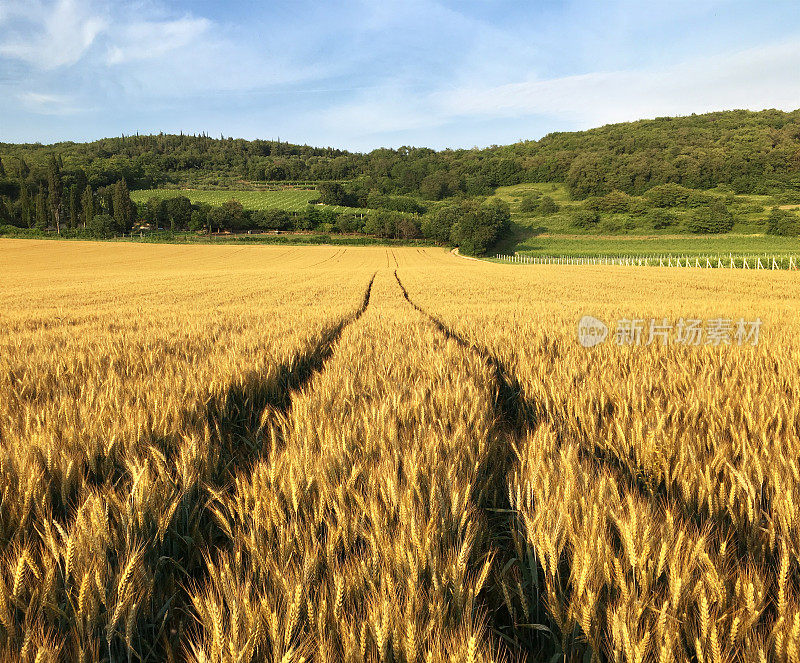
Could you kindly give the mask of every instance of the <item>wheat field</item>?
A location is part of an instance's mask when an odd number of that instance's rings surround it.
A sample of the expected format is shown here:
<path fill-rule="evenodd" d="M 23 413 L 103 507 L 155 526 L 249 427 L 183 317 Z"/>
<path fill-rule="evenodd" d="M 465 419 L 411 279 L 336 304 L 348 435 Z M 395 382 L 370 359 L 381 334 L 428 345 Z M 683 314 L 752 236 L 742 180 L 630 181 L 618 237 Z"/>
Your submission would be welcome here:
<path fill-rule="evenodd" d="M 155 245 L 3 240 L 0 248 L 0 540 L 0 661 L 217 663 L 359 661 L 472 663 L 509 660 L 631 663 L 689 661 L 703 663 L 800 661 L 800 346 L 800 284 L 795 273 L 500 265 L 458 258 L 440 249 Z M 583 314 L 604 320 L 761 319 L 759 343 L 579 345 L 575 327 Z"/>

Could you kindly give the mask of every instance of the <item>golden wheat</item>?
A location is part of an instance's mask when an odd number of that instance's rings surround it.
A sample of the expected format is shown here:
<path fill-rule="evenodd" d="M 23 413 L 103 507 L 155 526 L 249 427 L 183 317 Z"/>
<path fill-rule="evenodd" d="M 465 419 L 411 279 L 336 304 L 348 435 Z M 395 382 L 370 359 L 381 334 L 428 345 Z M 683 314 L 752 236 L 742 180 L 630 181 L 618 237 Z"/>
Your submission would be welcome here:
<path fill-rule="evenodd" d="M 0 306 L 0 661 L 190 661 L 199 662 L 314 661 L 475 662 L 514 658 L 631 663 L 685 661 L 797 661 L 800 644 L 800 400 L 797 278 L 794 274 L 600 267 L 519 267 L 468 261 L 431 249 L 176 246 L 6 240 L 0 246 L 5 281 Z M 604 319 L 763 318 L 764 327 L 758 347 L 579 347 L 575 323 L 585 313 Z"/>

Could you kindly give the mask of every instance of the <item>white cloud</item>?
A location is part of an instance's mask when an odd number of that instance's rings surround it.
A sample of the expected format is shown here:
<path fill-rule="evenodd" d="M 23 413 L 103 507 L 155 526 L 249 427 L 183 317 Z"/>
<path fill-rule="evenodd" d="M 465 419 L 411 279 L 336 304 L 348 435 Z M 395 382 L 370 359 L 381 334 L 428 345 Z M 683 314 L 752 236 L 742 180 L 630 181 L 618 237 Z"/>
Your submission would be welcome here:
<path fill-rule="evenodd" d="M 529 115 L 565 115 L 587 127 L 648 117 L 700 113 L 715 110 L 744 108 L 758 110 L 765 108 L 794 109 L 800 107 L 800 38 L 789 42 L 686 62 L 658 69 L 592 73 L 546 80 L 533 80 L 492 87 L 466 87 L 453 91 L 443 91 L 432 96 L 431 103 L 435 113 L 448 117 L 469 116 L 518 117 Z"/>
<path fill-rule="evenodd" d="M 33 92 L 23 92 L 16 95 L 25 108 L 31 112 L 46 115 L 61 115 L 73 113 L 77 111 L 72 98 L 66 95 L 53 94 Z"/>
<path fill-rule="evenodd" d="M 210 28 L 211 22 L 204 18 L 185 17 L 177 20 L 155 21 L 143 21 L 121 26 L 114 36 L 113 41 L 109 46 L 107 60 L 109 64 L 121 64 L 134 61 L 160 58 L 169 52 L 187 47 L 203 36 Z"/>
<path fill-rule="evenodd" d="M 16 18 L 22 25 L 0 44 L 0 55 L 20 60 L 43 69 L 50 69 L 74 64 L 80 60 L 102 32 L 109 26 L 104 13 L 96 11 L 90 2 L 78 2 L 74 0 L 58 0 L 51 5 L 38 2 L 22 3 L 6 3 L 0 10 L 8 18 Z"/>
<path fill-rule="evenodd" d="M 473 122 L 506 120 L 518 127 L 527 120 L 533 126 L 541 127 L 541 117 L 560 118 L 562 125 L 584 128 L 651 117 L 683 115 L 729 109 L 752 109 L 776 108 L 790 111 L 800 107 L 800 43 L 799 39 L 764 47 L 693 60 L 657 69 L 599 72 L 541 80 L 535 79 L 501 85 L 485 85 L 483 72 L 478 72 L 474 84 L 455 88 L 445 87 L 426 93 L 398 83 L 361 91 L 354 98 L 330 108 L 322 115 L 322 124 L 330 133 L 363 143 L 373 143 L 371 137 L 440 132 L 444 135 L 453 127 Z"/>

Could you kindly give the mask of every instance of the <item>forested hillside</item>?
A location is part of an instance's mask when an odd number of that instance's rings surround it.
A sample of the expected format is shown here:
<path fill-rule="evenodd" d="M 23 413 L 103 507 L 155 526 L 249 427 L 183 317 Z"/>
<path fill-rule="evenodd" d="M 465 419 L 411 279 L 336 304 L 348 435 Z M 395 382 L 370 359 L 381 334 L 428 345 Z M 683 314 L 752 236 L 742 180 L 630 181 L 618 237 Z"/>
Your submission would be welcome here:
<path fill-rule="evenodd" d="M 460 192 L 470 195 L 488 194 L 495 186 L 548 181 L 567 183 L 573 196 L 601 195 L 615 189 L 636 195 L 655 185 L 672 182 L 691 188 L 707 188 L 729 183 L 738 193 L 773 193 L 775 189 L 800 188 L 800 110 L 789 113 L 771 110 L 759 112 L 737 111 L 609 125 L 588 131 L 550 134 L 539 140 L 483 149 L 435 151 L 425 148 L 378 149 L 365 154 L 272 141 L 181 135 L 131 136 L 105 139 L 86 144 L 64 143 L 53 145 L 0 145 L 6 173 L 17 174 L 20 169 L 45 177 L 48 155 L 60 155 L 67 170 L 81 168 L 94 188 L 125 178 L 130 188 L 146 188 L 200 178 L 224 184 L 232 180 L 275 181 L 363 180 L 365 187 L 385 193 L 418 193 L 428 199 L 440 199 Z"/>
<path fill-rule="evenodd" d="M 319 202 L 338 208 L 381 209 L 382 217 L 365 220 L 362 214 L 314 220 L 320 215 L 310 209 L 277 220 L 233 208 L 216 211 L 217 229 L 320 229 L 399 238 L 427 237 L 434 240 L 470 244 L 477 253 L 487 249 L 506 228 L 509 215 L 495 208 L 485 212 L 488 230 L 479 219 L 480 203 L 502 186 L 547 182 L 563 186 L 569 198 L 586 209 L 567 208 L 571 226 L 580 230 L 598 227 L 599 213 L 630 215 L 610 220 L 611 227 L 633 228 L 650 213 L 647 223 L 656 229 L 675 225 L 682 217 L 670 220 L 658 209 L 686 207 L 684 229 L 690 232 L 728 232 L 733 227 L 735 211 L 724 207 L 738 201 L 693 194 L 691 190 L 726 189 L 721 193 L 770 196 L 771 205 L 800 203 L 800 112 L 734 111 L 615 124 L 580 132 L 550 134 L 539 140 L 481 149 L 435 151 L 427 148 L 405 147 L 358 153 L 272 141 L 189 135 L 124 136 L 87 143 L 0 145 L 0 225 L 61 230 L 62 220 L 66 228 L 88 228 L 96 215 L 103 215 L 102 233 L 128 231 L 137 217 L 174 230 L 214 228 L 212 211 L 184 200 L 179 203 L 148 201 L 149 206 L 131 204 L 127 191 L 165 187 L 237 190 L 301 182 L 319 190 Z M 800 222 L 791 211 L 783 210 L 772 222 L 784 234 L 794 234 Z M 558 208 L 546 199 L 542 208 L 533 200 L 529 210 L 551 215 Z M 473 220 L 457 228 L 454 220 L 474 212 Z M 477 229 L 465 240 L 464 228 L 472 223 Z M 762 204 L 748 213 L 761 214 Z M 180 215 L 168 211 L 172 208 L 184 210 Z"/>

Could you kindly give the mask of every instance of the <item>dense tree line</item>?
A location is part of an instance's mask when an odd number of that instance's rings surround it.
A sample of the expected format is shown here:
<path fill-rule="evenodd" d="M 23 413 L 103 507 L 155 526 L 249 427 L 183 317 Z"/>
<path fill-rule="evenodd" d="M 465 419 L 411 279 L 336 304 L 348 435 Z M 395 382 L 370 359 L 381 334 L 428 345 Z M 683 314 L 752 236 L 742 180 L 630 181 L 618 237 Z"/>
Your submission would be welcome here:
<path fill-rule="evenodd" d="M 234 199 L 215 207 L 204 203 L 192 204 L 189 198 L 179 195 L 169 198 L 154 197 L 139 205 L 133 204 L 125 179 L 94 191 L 80 172 L 66 177 L 58 159 L 53 157 L 49 163 L 46 180 L 21 181 L 15 189 L 7 191 L 0 206 L 0 226 L 12 226 L 19 229 L 53 230 L 64 235 L 106 238 L 125 233 L 164 230 L 179 232 L 317 231 L 328 233 L 360 233 L 382 238 L 403 239 L 427 238 L 437 242 L 458 244 L 466 254 L 483 254 L 507 227 L 511 216 L 508 205 L 495 198 L 483 203 L 476 199 L 463 199 L 459 202 L 438 205 L 436 210 L 429 213 L 413 198 L 401 196 L 380 196 L 379 200 L 371 192 L 369 204 L 377 209 L 338 213 L 328 206 L 311 205 L 297 213 L 278 209 L 249 211 Z M 366 201 L 355 200 L 353 205 L 366 205 Z"/>
<path fill-rule="evenodd" d="M 8 189 L 8 178 L 46 177 L 49 157 L 61 154 L 65 176 L 79 169 L 85 173 L 88 182 L 95 190 L 123 179 L 133 188 L 150 188 L 204 174 L 217 175 L 227 181 L 354 181 L 359 184 L 349 194 L 363 199 L 362 191 L 385 195 L 413 195 L 432 201 L 458 195 L 475 196 L 489 195 L 496 186 L 530 182 L 565 182 L 574 198 L 602 196 L 616 190 L 636 196 L 656 186 L 673 183 L 692 189 L 707 189 L 725 183 L 740 193 L 772 193 L 782 190 L 800 191 L 800 110 L 788 113 L 773 110 L 760 112 L 734 111 L 617 124 L 580 132 L 550 134 L 539 140 L 483 149 L 433 151 L 426 148 L 377 149 L 365 154 L 271 141 L 180 135 L 123 136 L 84 144 L 64 143 L 50 146 L 0 144 L 0 154 L 5 164 L 5 174 L 0 174 L 0 196 Z"/>
<path fill-rule="evenodd" d="M 702 191 L 724 184 L 736 193 L 770 193 L 782 203 L 800 203 L 800 111 L 736 111 L 611 125 L 587 131 L 551 134 L 539 140 L 481 149 L 436 151 L 426 148 L 405 147 L 358 153 L 271 141 L 180 135 L 121 136 L 83 144 L 0 144 L 0 225 L 70 232 L 80 229 L 100 235 L 128 232 L 137 219 L 148 219 L 154 226 L 178 230 L 329 229 L 335 232 L 363 232 L 383 237 L 431 237 L 443 242 L 466 243 L 465 252 L 479 252 L 504 230 L 504 224 L 492 222 L 489 207 L 481 202 L 499 186 L 530 182 L 563 182 L 573 198 L 585 202 L 574 214 L 575 227 L 591 228 L 603 214 L 622 213 L 647 218 L 656 229 L 674 224 L 673 208 L 693 209 L 688 229 L 697 232 L 726 232 L 734 221 L 724 203 Z M 143 210 L 134 208 L 127 190 L 198 181 L 234 188 L 244 182 L 316 182 L 321 201 L 329 205 L 378 210 L 366 215 L 358 213 L 336 215 L 315 206 L 292 216 L 277 210 L 251 214 L 233 204 L 213 208 L 191 205 L 188 200 L 149 201 Z M 522 200 L 521 211 L 544 216 L 558 212 L 558 204 L 543 195 Z M 789 233 L 796 226 L 787 215 L 777 214 L 770 224 L 771 232 Z"/>
<path fill-rule="evenodd" d="M 122 178 L 111 184 L 93 189 L 83 169 L 66 169 L 61 158 L 51 154 L 43 170 L 31 170 L 22 159 L 16 177 L 10 177 L 5 165 L 0 158 L 0 225 L 14 226 L 19 228 L 54 229 L 58 234 L 79 229 L 92 231 L 101 235 L 129 232 L 137 218 L 137 209 L 131 198 L 126 181 Z"/>
<path fill-rule="evenodd" d="M 140 207 L 139 218 L 155 228 L 176 231 L 236 232 L 259 231 L 316 231 L 328 233 L 360 233 L 382 238 L 401 239 L 429 239 L 440 243 L 458 245 L 465 254 L 483 254 L 507 229 L 510 219 L 510 211 L 507 204 L 495 198 L 482 202 L 475 199 L 464 199 L 456 203 L 440 205 L 433 211 L 423 214 L 413 211 L 402 211 L 387 209 L 373 209 L 366 213 L 354 212 L 336 213 L 331 208 L 311 205 L 299 212 L 276 210 L 247 211 L 234 199 L 214 208 L 206 203 L 193 204 L 187 197 L 177 196 L 169 199 L 152 198 Z"/>

